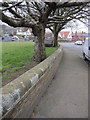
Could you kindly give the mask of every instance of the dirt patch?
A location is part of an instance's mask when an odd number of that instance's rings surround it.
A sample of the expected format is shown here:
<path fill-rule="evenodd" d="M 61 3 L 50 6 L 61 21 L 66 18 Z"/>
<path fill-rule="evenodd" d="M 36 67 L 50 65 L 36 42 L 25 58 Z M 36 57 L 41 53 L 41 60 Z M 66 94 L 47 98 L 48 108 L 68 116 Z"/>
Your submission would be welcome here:
<path fill-rule="evenodd" d="M 30 65 L 28 65 L 24 67 L 22 66 L 20 70 L 16 72 L 12 73 L 8 73 L 8 77 L 9 76 L 11 77 L 8 79 L 3 79 L 2 82 L 2 86 L 4 86 L 10 82 L 18 77 L 24 73 L 32 68 L 38 64 L 37 62 L 32 62 L 32 64 Z"/>

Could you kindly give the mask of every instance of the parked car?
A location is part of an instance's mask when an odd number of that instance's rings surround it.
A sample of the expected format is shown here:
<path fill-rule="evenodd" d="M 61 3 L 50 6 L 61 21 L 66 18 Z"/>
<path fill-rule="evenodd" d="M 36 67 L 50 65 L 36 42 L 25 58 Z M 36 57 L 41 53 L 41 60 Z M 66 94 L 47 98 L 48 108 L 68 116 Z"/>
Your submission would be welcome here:
<path fill-rule="evenodd" d="M 86 61 L 87 58 L 90 62 L 90 39 L 89 41 L 87 37 L 85 41 L 84 40 L 83 49 L 83 57 Z"/>
<path fill-rule="evenodd" d="M 13 41 L 18 40 L 20 39 L 16 36 L 13 36 L 11 39 Z"/>
<path fill-rule="evenodd" d="M 77 41 L 76 40 L 75 45 L 82 45 L 84 43 L 81 41 Z"/>
<path fill-rule="evenodd" d="M 26 38 L 23 40 L 28 41 L 29 41 L 29 38 Z"/>
<path fill-rule="evenodd" d="M 7 36 L 9 35 L 3 35 L 5 36 L 1 37 L 1 41 L 6 42 L 10 42 L 11 41 L 11 37 Z"/>
<path fill-rule="evenodd" d="M 48 47 L 52 47 L 53 45 L 53 41 L 51 40 L 45 40 L 45 46 Z"/>

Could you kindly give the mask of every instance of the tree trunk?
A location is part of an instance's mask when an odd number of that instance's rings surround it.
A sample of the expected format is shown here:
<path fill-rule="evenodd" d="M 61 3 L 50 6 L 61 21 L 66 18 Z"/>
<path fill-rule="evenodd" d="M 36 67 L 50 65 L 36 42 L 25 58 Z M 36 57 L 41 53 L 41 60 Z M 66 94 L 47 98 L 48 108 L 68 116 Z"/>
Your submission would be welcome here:
<path fill-rule="evenodd" d="M 54 35 L 54 47 L 57 47 L 58 45 L 58 33 L 55 32 Z"/>
<path fill-rule="evenodd" d="M 34 54 L 34 60 L 38 62 L 39 62 L 43 61 L 46 57 L 45 44 L 44 45 L 45 35 L 45 29 L 41 24 L 36 32 L 37 34 L 35 41 Z"/>

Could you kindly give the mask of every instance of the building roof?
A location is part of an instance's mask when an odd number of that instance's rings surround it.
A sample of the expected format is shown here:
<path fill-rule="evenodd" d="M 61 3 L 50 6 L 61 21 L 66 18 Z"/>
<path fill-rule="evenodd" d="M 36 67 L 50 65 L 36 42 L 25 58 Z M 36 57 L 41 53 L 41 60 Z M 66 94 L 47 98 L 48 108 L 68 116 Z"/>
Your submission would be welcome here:
<path fill-rule="evenodd" d="M 64 38 L 68 38 L 68 36 L 70 32 L 68 31 L 64 32 L 66 31 L 61 31 L 60 34 L 61 37 Z"/>

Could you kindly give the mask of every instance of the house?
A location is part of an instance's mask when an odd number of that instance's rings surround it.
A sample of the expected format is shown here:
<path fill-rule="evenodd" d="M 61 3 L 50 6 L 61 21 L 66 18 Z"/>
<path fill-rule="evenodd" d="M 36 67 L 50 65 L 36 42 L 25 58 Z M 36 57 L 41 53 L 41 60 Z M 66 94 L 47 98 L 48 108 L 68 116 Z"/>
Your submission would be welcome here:
<path fill-rule="evenodd" d="M 74 41 L 81 40 L 81 41 L 85 40 L 86 36 L 86 33 L 82 31 L 83 32 L 77 32 L 77 30 L 74 34 L 72 31 L 72 41 Z"/>
<path fill-rule="evenodd" d="M 17 31 L 17 35 L 26 35 L 26 33 L 23 28 L 18 28 Z"/>
<path fill-rule="evenodd" d="M 34 37 L 32 36 L 34 36 L 32 32 L 32 30 L 33 29 L 29 28 L 28 29 L 26 32 L 26 36 Z"/>
<path fill-rule="evenodd" d="M 58 35 L 59 36 L 59 40 L 72 40 L 71 32 L 69 31 L 60 31 Z"/>
<path fill-rule="evenodd" d="M 32 32 L 32 29 L 30 28 L 27 29 L 23 28 L 18 28 L 17 31 L 17 35 L 25 35 L 27 38 L 28 36 L 33 37 L 34 36 Z"/>

